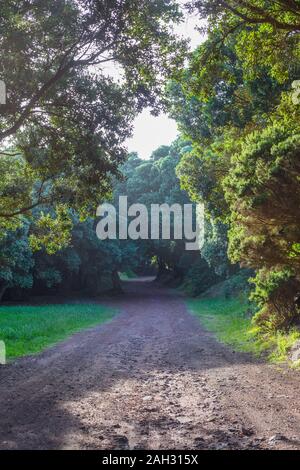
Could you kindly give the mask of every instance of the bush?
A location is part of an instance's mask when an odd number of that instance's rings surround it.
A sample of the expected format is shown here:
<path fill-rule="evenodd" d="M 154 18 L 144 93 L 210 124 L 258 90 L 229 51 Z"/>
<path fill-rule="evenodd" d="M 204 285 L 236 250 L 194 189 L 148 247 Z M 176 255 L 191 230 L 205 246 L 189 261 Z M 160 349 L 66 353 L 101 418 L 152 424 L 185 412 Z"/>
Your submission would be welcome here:
<path fill-rule="evenodd" d="M 255 301 L 260 308 L 254 318 L 254 322 L 263 330 L 287 330 L 293 324 L 299 321 L 300 317 L 300 312 L 298 302 L 298 298 L 300 291 L 300 282 L 288 268 L 281 271 L 262 269 L 258 273 L 252 280 L 256 287 L 250 298 Z"/>
<path fill-rule="evenodd" d="M 185 276 L 182 284 L 182 288 L 186 294 L 195 297 L 206 291 L 210 287 L 217 283 L 220 279 L 215 273 L 213 269 L 210 268 L 205 260 L 200 257 L 188 270 Z"/>

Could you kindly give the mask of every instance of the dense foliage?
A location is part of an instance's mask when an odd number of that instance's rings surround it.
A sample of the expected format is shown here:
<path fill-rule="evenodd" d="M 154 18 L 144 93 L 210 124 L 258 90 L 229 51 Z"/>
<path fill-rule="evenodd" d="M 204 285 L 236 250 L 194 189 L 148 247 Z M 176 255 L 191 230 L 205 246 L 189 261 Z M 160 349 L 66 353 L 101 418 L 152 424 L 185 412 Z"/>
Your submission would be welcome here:
<path fill-rule="evenodd" d="M 1 60 L 0 79 L 5 82 L 7 91 L 6 103 L 0 106 L 0 171 L 3 176 L 1 184 L 0 229 L 13 228 L 21 223 L 18 215 L 30 215 L 32 208 L 43 206 L 56 209 L 50 216 L 57 219 L 56 230 L 60 230 L 62 238 L 69 227 L 65 223 L 67 208 L 75 209 L 82 218 L 93 214 L 99 202 L 111 193 L 111 177 L 118 174 L 118 167 L 126 159 L 126 152 L 123 146 L 124 140 L 130 135 L 133 118 L 145 106 L 158 106 L 165 76 L 182 62 L 184 44 L 175 38 L 171 28 L 181 19 L 176 2 L 169 0 L 136 1 L 132 0 L 97 1 L 93 0 L 34 0 L 27 1 L 1 0 L 0 39 Z M 49 218 L 42 220 L 38 228 L 47 243 L 46 235 L 52 228 Z M 114 78 L 109 73 L 109 66 L 112 62 L 120 77 Z"/>
<path fill-rule="evenodd" d="M 192 151 L 181 160 L 178 171 L 182 187 L 186 189 L 192 198 L 205 203 L 208 227 L 218 227 L 219 235 L 214 234 L 216 249 L 208 250 L 204 246 L 203 255 L 218 269 L 230 262 L 252 268 L 256 273 L 251 282 L 256 286 L 250 297 L 255 301 L 259 310 L 255 317 L 256 323 L 264 329 L 285 328 L 299 321 L 300 274 L 299 269 L 299 173 L 299 117 L 300 107 L 293 95 L 293 83 L 299 76 L 299 20 L 300 6 L 298 2 L 273 2 L 253 0 L 249 1 L 195 1 L 192 6 L 207 19 L 207 39 L 193 54 L 187 69 L 183 71 L 181 80 L 172 83 L 169 89 L 170 112 L 178 121 L 182 131 L 192 142 Z M 212 237 L 210 228 L 207 231 L 208 243 Z M 214 261 L 215 251 L 218 255 Z"/>
<path fill-rule="evenodd" d="M 180 188 L 179 180 L 176 174 L 176 168 L 183 157 L 191 148 L 189 141 L 178 139 L 170 147 L 162 146 L 153 152 L 149 160 L 143 161 L 135 154 L 131 154 L 123 169 L 126 176 L 126 181 L 118 184 L 115 193 L 116 200 L 119 195 L 127 195 L 129 204 L 136 203 L 142 203 L 147 207 L 150 215 L 150 204 L 180 204 L 182 208 L 184 204 L 192 204 L 186 192 Z M 173 239 L 174 218 L 171 218 L 171 240 L 139 240 L 140 259 L 147 263 L 151 261 L 158 271 L 157 275 L 159 280 L 177 285 L 183 284 L 186 290 L 195 295 L 203 291 L 215 281 L 216 275 L 209 267 L 206 261 L 201 257 L 200 252 L 189 252 L 185 250 L 185 241 Z"/>
<path fill-rule="evenodd" d="M 72 228 L 68 246 L 51 252 L 51 240 L 47 241 L 47 248 L 33 249 L 29 223 L 14 231 L 10 230 L 0 243 L 3 256 L 1 278 L 2 294 L 6 293 L 6 298 L 17 299 L 27 294 L 42 295 L 60 294 L 65 296 L 78 295 L 95 295 L 108 291 L 117 291 L 121 289 L 119 278 L 119 272 L 132 272 L 144 274 L 157 274 L 160 281 L 175 285 L 183 285 L 184 289 L 192 295 L 197 295 L 217 281 L 217 275 L 208 265 L 198 252 L 186 252 L 184 240 L 174 240 L 172 236 L 174 218 L 171 217 L 171 240 L 152 239 L 126 240 L 98 240 L 96 233 L 97 220 L 90 218 L 82 222 L 76 213 L 71 212 Z M 179 180 L 176 174 L 176 168 L 185 152 L 190 150 L 189 142 L 178 139 L 170 147 L 164 146 L 154 151 L 147 161 L 140 159 L 136 153 L 129 154 L 127 161 L 120 168 L 123 178 L 113 182 L 113 204 L 118 209 L 119 196 L 128 196 L 128 204 L 143 204 L 150 210 L 151 204 L 190 204 L 191 202 L 186 192 L 180 189 Z M 54 237 L 58 237 L 54 226 L 51 231 Z M 36 239 L 36 243 L 42 243 L 41 236 Z M 40 224 L 41 217 L 38 212 L 36 216 Z M 221 265 L 218 274 L 224 275 Z M 4 263 L 5 254 L 10 263 Z M 59 239 L 54 242 L 56 248 Z"/>
<path fill-rule="evenodd" d="M 111 289 L 120 289 L 118 271 L 152 272 L 155 265 L 160 279 L 184 287 L 191 295 L 198 295 L 214 283 L 237 274 L 236 280 L 252 273 L 250 298 L 258 309 L 254 320 L 263 330 L 284 329 L 300 320 L 300 189 L 300 97 L 295 94 L 295 81 L 300 79 L 300 2 L 296 0 L 190 0 L 188 9 L 202 18 L 206 37 L 196 50 L 187 55 L 184 43 L 173 34 L 172 25 L 180 20 L 181 13 L 176 2 L 171 0 L 135 1 L 57 1 L 37 0 L 17 2 L 3 1 L 0 42 L 2 54 L 0 77 L 7 83 L 8 101 L 0 109 L 1 170 L 0 194 L 0 295 L 6 292 L 15 300 L 19 292 L 46 293 L 54 289 L 69 292 L 95 294 Z M 187 253 L 182 240 L 118 240 L 100 241 L 95 234 L 95 209 L 101 202 L 111 200 L 117 204 L 119 195 L 128 195 L 128 204 L 169 204 L 202 203 L 205 207 L 205 238 L 201 253 Z M 131 131 L 132 120 L 143 107 L 150 105 L 158 113 L 163 103 L 178 124 L 181 136 L 170 146 L 161 146 L 145 161 L 136 154 L 127 154 L 122 144 Z M 118 64 L 120 77 L 117 81 L 104 71 L 111 60 Z"/>

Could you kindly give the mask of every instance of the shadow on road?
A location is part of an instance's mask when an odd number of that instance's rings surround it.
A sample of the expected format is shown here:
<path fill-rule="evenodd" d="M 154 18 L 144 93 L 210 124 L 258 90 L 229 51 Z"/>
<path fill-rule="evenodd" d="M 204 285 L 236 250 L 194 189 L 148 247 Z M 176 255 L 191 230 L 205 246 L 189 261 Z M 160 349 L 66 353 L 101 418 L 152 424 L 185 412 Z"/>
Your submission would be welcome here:
<path fill-rule="evenodd" d="M 119 309 L 120 314 L 109 323 L 80 333 L 35 357 L 24 358 L 0 369 L 0 448 L 39 449 L 64 448 L 107 448 L 150 447 L 172 448 L 183 445 L 189 448 L 207 448 L 207 442 L 195 437 L 204 426 L 202 420 L 208 420 L 209 435 L 213 437 L 219 431 L 226 416 L 220 412 L 221 422 L 214 407 L 223 401 L 222 383 L 226 385 L 229 377 L 241 368 L 251 375 L 251 369 L 260 366 L 247 355 L 235 353 L 220 344 L 200 326 L 198 320 L 188 313 L 183 300 L 172 291 L 157 286 L 148 279 L 124 282 L 124 295 L 105 302 Z M 226 435 L 226 446 L 239 448 L 240 426 L 234 431 L 223 431 Z"/>

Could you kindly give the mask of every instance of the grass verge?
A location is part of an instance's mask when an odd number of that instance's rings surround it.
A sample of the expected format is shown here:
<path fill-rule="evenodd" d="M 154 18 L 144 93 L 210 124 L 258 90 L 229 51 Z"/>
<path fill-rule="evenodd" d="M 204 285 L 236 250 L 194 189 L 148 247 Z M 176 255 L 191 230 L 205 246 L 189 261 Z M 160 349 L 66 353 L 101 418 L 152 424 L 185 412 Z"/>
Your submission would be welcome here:
<path fill-rule="evenodd" d="M 245 352 L 251 353 L 257 356 L 265 355 L 271 363 L 278 363 L 287 361 L 289 350 L 296 340 L 300 338 L 300 331 L 295 329 L 287 333 L 276 332 L 263 335 L 258 328 L 253 325 L 251 319 L 251 314 L 249 314 L 249 304 L 239 298 L 234 298 L 228 299 L 221 297 L 216 298 L 211 298 L 191 299 L 187 301 L 190 311 L 198 317 L 205 328 L 214 333 L 218 340 L 233 347 L 235 350 Z"/>
<path fill-rule="evenodd" d="M 4 306 L 0 307 L 0 340 L 5 341 L 7 361 L 18 357 L 37 353 L 54 344 L 65 339 L 74 333 L 89 327 L 95 326 L 111 319 L 115 313 L 114 309 L 96 304 L 61 304 L 56 305 L 28 306 Z"/>

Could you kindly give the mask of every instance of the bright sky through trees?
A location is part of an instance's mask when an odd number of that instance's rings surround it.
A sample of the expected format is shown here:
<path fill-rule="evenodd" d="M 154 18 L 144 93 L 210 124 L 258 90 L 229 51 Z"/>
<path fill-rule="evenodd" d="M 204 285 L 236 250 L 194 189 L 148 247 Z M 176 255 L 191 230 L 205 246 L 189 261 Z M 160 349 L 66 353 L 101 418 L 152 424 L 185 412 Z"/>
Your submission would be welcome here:
<path fill-rule="evenodd" d="M 163 113 L 157 117 L 152 116 L 149 109 L 146 109 L 135 119 L 133 136 L 126 143 L 129 151 L 135 151 L 139 153 L 140 158 L 146 159 L 150 157 L 151 153 L 161 145 L 168 145 L 176 139 L 178 132 L 176 122 Z M 201 24 L 200 20 L 196 16 L 188 15 L 185 20 L 177 29 L 179 35 L 190 39 L 191 50 L 199 45 L 202 41 L 203 37 L 200 32 L 195 29 Z"/>

